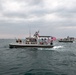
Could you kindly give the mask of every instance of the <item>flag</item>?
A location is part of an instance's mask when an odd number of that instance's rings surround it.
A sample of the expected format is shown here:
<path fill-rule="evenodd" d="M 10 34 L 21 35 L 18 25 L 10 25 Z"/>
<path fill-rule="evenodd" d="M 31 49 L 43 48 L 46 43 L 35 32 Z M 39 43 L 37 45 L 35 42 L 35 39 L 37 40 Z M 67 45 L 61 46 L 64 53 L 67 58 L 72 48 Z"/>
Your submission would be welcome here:
<path fill-rule="evenodd" d="M 55 41 L 56 39 L 56 37 L 51 37 L 51 40 Z"/>

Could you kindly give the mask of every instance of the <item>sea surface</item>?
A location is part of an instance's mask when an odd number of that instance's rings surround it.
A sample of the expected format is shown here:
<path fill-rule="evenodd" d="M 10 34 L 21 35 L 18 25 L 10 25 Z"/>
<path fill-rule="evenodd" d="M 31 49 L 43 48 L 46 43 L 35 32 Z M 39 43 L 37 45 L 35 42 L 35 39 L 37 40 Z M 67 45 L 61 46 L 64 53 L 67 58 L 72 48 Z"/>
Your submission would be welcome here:
<path fill-rule="evenodd" d="M 10 49 L 9 47 L 9 43 L 14 42 L 14 40 L 12 39 L 0 39 L 0 75 L 76 75 L 76 42 L 72 43 L 59 43 L 58 41 L 54 41 L 54 47 L 52 48 L 46 48 L 48 49 L 42 48 L 16 48 Z"/>

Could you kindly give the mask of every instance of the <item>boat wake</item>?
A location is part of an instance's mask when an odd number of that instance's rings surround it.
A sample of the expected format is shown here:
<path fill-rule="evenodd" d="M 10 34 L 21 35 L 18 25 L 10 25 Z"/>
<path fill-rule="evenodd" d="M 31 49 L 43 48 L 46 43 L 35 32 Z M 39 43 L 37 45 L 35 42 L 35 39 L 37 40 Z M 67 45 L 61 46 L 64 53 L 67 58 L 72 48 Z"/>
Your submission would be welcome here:
<path fill-rule="evenodd" d="M 52 48 L 38 48 L 38 50 L 55 50 L 62 49 L 64 47 L 62 46 L 55 46 Z"/>
<path fill-rule="evenodd" d="M 38 50 L 51 50 L 53 48 L 38 48 Z"/>
<path fill-rule="evenodd" d="M 53 49 L 59 49 L 63 48 L 63 46 L 54 46 Z"/>

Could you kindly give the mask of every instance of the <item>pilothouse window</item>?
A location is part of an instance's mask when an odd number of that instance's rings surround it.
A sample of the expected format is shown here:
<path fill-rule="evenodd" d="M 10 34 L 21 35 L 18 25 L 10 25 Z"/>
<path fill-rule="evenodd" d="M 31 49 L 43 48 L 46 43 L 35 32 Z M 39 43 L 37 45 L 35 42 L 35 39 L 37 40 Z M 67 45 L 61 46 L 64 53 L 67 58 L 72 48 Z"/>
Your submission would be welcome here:
<path fill-rule="evenodd" d="M 37 39 L 35 38 L 27 38 L 26 40 L 26 44 L 32 43 L 30 44 L 36 44 L 37 43 Z"/>

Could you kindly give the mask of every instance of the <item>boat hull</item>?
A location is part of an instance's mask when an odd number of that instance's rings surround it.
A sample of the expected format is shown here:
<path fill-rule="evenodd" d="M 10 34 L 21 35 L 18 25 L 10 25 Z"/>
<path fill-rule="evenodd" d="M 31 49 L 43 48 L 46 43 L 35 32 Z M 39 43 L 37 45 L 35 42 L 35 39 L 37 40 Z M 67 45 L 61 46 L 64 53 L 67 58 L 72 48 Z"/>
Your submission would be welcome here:
<path fill-rule="evenodd" d="M 73 43 L 73 41 L 65 41 L 59 40 L 59 42 L 64 42 L 69 43 Z"/>
<path fill-rule="evenodd" d="M 53 48 L 55 46 L 51 45 L 41 45 L 35 44 L 37 45 L 33 45 L 29 44 L 31 45 L 27 44 L 9 44 L 9 48 L 32 48 L 30 47 L 35 48 Z"/>

